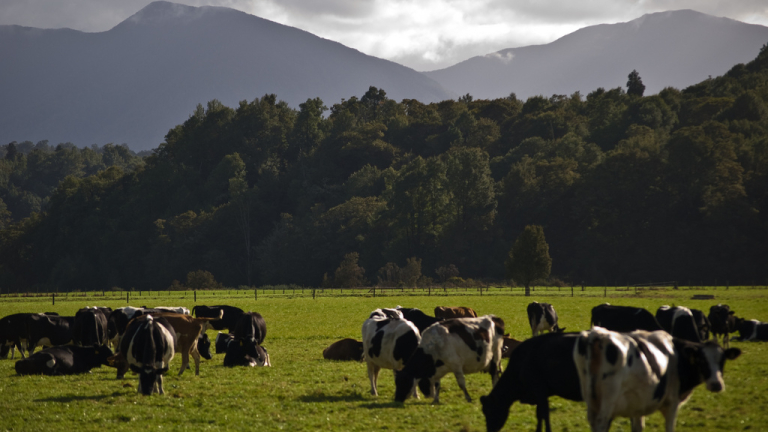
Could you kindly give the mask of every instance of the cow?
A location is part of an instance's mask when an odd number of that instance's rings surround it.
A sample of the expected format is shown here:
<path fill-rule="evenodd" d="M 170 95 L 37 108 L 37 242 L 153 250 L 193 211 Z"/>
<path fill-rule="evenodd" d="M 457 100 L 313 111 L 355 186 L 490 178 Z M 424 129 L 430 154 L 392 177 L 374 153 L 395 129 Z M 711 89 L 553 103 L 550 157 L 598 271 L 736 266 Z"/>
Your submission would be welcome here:
<path fill-rule="evenodd" d="M 1 343 L 0 356 L 3 358 L 7 358 L 8 351 L 12 351 L 12 359 L 15 359 L 15 351 L 17 347 L 23 359 L 25 356 L 24 351 L 26 344 L 26 333 L 25 331 L 27 318 L 33 313 L 17 313 L 3 317 L 0 321 L 0 345 Z"/>
<path fill-rule="evenodd" d="M 723 350 L 716 342 L 696 343 L 673 337 L 664 331 L 620 333 L 610 331 L 600 327 L 594 327 L 589 331 L 582 332 L 573 351 L 573 358 L 579 376 L 583 397 L 587 405 L 587 418 L 593 432 L 607 432 L 614 417 L 630 417 L 633 431 L 641 431 L 644 427 L 644 416 L 660 410 L 665 418 L 666 432 L 674 432 L 676 419 L 679 408 L 690 396 L 696 386 L 705 381 L 708 391 L 719 392 L 724 389 L 723 370 L 725 360 L 735 360 L 742 352 L 736 348 Z"/>
<path fill-rule="evenodd" d="M 404 319 L 402 313 L 395 309 L 376 309 L 363 324 L 362 329 L 364 359 L 367 365 L 368 376 L 371 386 L 371 395 L 378 396 L 377 384 L 380 368 L 391 369 L 396 372 L 403 368 L 406 362 L 417 348 L 421 338 L 418 328 L 410 321 Z"/>
<path fill-rule="evenodd" d="M 181 376 L 184 371 L 189 367 L 189 357 L 191 354 L 195 362 L 195 375 L 199 376 L 199 365 L 201 356 L 209 360 L 212 358 L 210 351 L 210 342 L 204 331 L 204 329 L 209 321 L 220 318 L 197 318 L 184 314 L 163 312 L 150 314 L 156 317 L 162 317 L 170 324 L 174 331 L 175 335 L 175 342 L 174 351 L 182 354 L 182 364 L 178 375 Z M 203 337 L 203 343 L 208 345 L 204 347 L 199 347 L 201 339 Z"/>
<path fill-rule="evenodd" d="M 532 332 L 533 337 L 537 336 L 540 332 L 546 331 L 551 332 L 563 332 L 566 328 L 558 328 L 558 317 L 553 306 L 548 303 L 539 303 L 534 301 L 528 305 L 527 309 L 528 319 Z"/>
<path fill-rule="evenodd" d="M 447 319 L 425 330 L 418 347 L 401 371 L 397 373 L 395 380 L 396 386 L 395 401 L 403 403 L 410 393 L 415 392 L 417 384 L 425 395 L 434 395 L 433 404 L 439 404 L 440 381 L 448 372 L 453 372 L 459 386 L 462 390 L 467 401 L 472 400 L 466 388 L 464 375 L 477 372 L 489 372 L 494 386 L 498 380 L 501 372 L 501 362 L 504 328 L 503 320 L 492 315 L 477 318 L 465 318 Z"/>
<path fill-rule="evenodd" d="M 403 315 L 404 319 L 410 321 L 417 327 L 420 332 L 422 332 L 431 325 L 442 320 L 442 319 L 434 317 L 429 316 L 420 310 L 415 308 L 404 308 L 398 305 L 396 309 L 400 311 Z"/>
<path fill-rule="evenodd" d="M 335 342 L 325 349 L 323 351 L 323 358 L 328 360 L 351 361 L 363 361 L 363 342 L 350 338 L 346 338 Z"/>
<path fill-rule="evenodd" d="M 230 341 L 234 340 L 234 335 L 230 333 L 225 333 L 219 332 L 215 340 L 215 353 L 220 354 L 225 353 L 228 345 Z"/>
<path fill-rule="evenodd" d="M 15 369 L 18 375 L 31 375 L 35 374 L 52 375 L 64 375 L 88 373 L 91 369 L 108 364 L 108 358 L 114 354 L 107 346 L 90 346 L 86 347 L 76 346 L 59 346 L 45 349 L 15 363 Z"/>
<path fill-rule="evenodd" d="M 257 312 L 250 312 L 241 315 L 237 323 L 233 332 L 235 339 L 248 340 L 254 340 L 258 345 L 262 344 L 266 336 L 266 324 L 262 316 Z"/>
<path fill-rule="evenodd" d="M 165 312 L 175 313 L 187 315 L 190 315 L 190 311 L 188 308 L 184 307 L 170 307 L 158 306 L 153 308 L 151 308 L 158 311 Z"/>
<path fill-rule="evenodd" d="M 654 331 L 663 329 L 654 316 L 646 309 L 628 306 L 614 306 L 606 303 L 593 308 L 591 315 L 591 325 L 598 326 L 614 331 L 621 332 L 630 332 L 636 330 Z"/>
<path fill-rule="evenodd" d="M 580 381 L 573 358 L 573 350 L 579 335 L 578 333 L 551 333 L 523 341 L 510 355 L 506 369 L 495 386 L 487 396 L 481 396 L 480 400 L 485 418 L 487 431 L 492 432 L 499 431 L 507 420 L 511 406 L 515 401 L 536 406 L 537 427 L 535 432 L 541 432 L 543 422 L 546 426 L 546 432 L 551 432 L 549 413 L 548 397 L 557 396 L 574 401 L 582 401 Z"/>
<path fill-rule="evenodd" d="M 140 307 L 140 308 L 128 306 L 114 310 L 110 313 L 107 320 L 107 333 L 109 342 L 119 350 L 120 340 L 125 331 L 130 320 L 137 317 L 148 313 L 157 312 L 157 310 Z"/>
<path fill-rule="evenodd" d="M 175 331 L 165 318 L 148 315 L 141 315 L 130 322 L 120 343 L 120 354 L 127 362 L 131 370 L 139 375 L 138 393 L 145 395 L 150 395 L 155 392 L 163 395 L 163 374 L 168 371 L 170 362 L 175 354 L 174 348 L 176 344 L 175 337 Z"/>
<path fill-rule="evenodd" d="M 256 343 L 254 339 L 237 339 L 233 338 L 227 342 L 226 353 L 224 359 L 223 365 L 227 367 L 242 366 L 271 366 L 270 358 L 267 349 Z"/>
<path fill-rule="evenodd" d="M 236 307 L 224 305 L 219 305 L 217 306 L 194 306 L 191 311 L 194 316 L 199 317 L 204 317 L 213 318 L 221 316 L 223 317 L 221 319 L 212 321 L 208 324 L 208 327 L 220 331 L 226 329 L 232 333 L 240 318 L 245 312 L 241 309 Z M 223 315 L 220 314 L 223 310 Z"/>
<path fill-rule="evenodd" d="M 466 307 L 451 307 L 437 306 L 434 310 L 435 317 L 440 319 L 463 318 L 467 317 L 470 318 L 476 318 L 477 316 L 476 312 L 472 308 Z"/>
<path fill-rule="evenodd" d="M 761 322 L 757 320 L 747 320 L 740 318 L 736 318 L 736 327 L 739 334 L 739 338 L 733 338 L 733 340 L 744 341 L 768 341 L 768 323 Z"/>
<path fill-rule="evenodd" d="M 74 344 L 80 346 L 97 346 L 108 344 L 107 321 L 108 317 L 104 315 L 103 309 L 95 307 L 87 307 L 81 309 L 76 313 L 72 332 L 72 336 Z"/>
<path fill-rule="evenodd" d="M 514 350 L 519 346 L 522 342 L 513 338 L 509 337 L 509 335 L 505 334 L 503 339 L 502 354 L 502 358 L 509 358 Z"/>
<path fill-rule="evenodd" d="M 727 348 L 729 347 L 730 333 L 735 332 L 736 330 L 736 318 L 733 311 L 731 311 L 728 305 L 719 304 L 710 307 L 708 318 L 711 324 L 711 330 L 714 340 L 717 341 L 719 335 L 723 335 L 723 347 Z"/>
<path fill-rule="evenodd" d="M 674 337 L 678 337 L 693 342 L 702 342 L 701 335 L 696 325 L 692 311 L 687 308 L 682 306 L 672 307 L 665 305 L 658 308 L 656 315 L 657 320 L 664 330 Z"/>
<path fill-rule="evenodd" d="M 41 314 L 30 314 L 25 318 L 24 334 L 27 344 L 27 351 L 31 356 L 37 346 L 45 346 L 45 347 L 69 344 L 73 339 L 73 329 L 75 317 L 66 317 Z"/>
<path fill-rule="evenodd" d="M 699 335 L 702 342 L 709 340 L 710 336 L 711 324 L 707 316 L 701 310 L 695 309 L 690 309 L 695 323 L 699 332 Z"/>

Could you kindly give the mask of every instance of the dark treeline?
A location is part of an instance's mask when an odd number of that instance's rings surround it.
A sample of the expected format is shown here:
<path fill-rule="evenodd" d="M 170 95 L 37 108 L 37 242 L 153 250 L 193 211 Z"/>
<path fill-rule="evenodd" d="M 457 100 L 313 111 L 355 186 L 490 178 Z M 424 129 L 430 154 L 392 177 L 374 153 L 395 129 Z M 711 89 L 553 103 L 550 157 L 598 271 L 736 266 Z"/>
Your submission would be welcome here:
<path fill-rule="evenodd" d="M 78 172 L 63 171 L 58 152 L 88 153 L 70 148 L 5 157 L 2 174 L 5 227 L 2 231 L 0 282 L 5 287 L 69 290 L 103 289 L 114 286 L 162 290 L 194 270 L 206 270 L 227 286 L 295 283 L 316 287 L 354 252 L 370 281 L 399 267 L 420 263 L 423 274 L 437 279 L 436 269 L 456 266 L 462 277 L 504 279 L 506 253 L 527 224 L 543 225 L 553 262 L 552 274 L 566 281 L 617 284 L 670 280 L 733 284 L 765 281 L 768 256 L 768 50 L 765 46 L 753 62 L 683 90 L 670 88 L 646 97 L 638 73 L 629 74 L 628 89 L 598 89 L 586 95 L 473 100 L 471 96 L 427 105 L 414 100 L 393 101 L 373 86 L 362 98 L 352 97 L 327 109 L 321 99 L 309 99 L 296 111 L 270 94 L 232 109 L 214 100 L 198 107 L 185 123 L 170 130 L 164 143 L 141 163 L 131 159 L 84 163 Z M 21 206 L 16 203 L 27 191 L 41 197 L 67 173 L 44 204 Z M 32 161 L 47 157 L 48 165 Z"/>

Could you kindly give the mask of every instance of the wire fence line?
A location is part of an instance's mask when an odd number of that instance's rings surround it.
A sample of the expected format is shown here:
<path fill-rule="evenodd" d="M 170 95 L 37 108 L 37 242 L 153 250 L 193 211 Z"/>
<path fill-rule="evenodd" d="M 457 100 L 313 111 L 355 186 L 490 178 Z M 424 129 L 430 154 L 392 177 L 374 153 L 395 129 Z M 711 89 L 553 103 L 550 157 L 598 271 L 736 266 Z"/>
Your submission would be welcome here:
<path fill-rule="evenodd" d="M 123 301 L 127 304 L 153 305 L 157 302 L 182 301 L 203 304 L 231 299 L 240 299 L 249 298 L 253 300 L 281 298 L 287 299 L 296 298 L 373 297 L 416 296 L 525 296 L 525 288 L 504 286 L 474 287 L 382 287 L 318 288 L 285 285 L 242 289 L 228 289 L 147 291 L 143 290 L 114 290 L 56 293 L 36 293 L 32 292 L 0 294 L 0 300 L 7 302 L 49 302 L 54 305 L 58 302 L 87 301 Z M 639 296 L 662 292 L 707 291 L 750 290 L 763 290 L 768 289 L 766 285 L 746 285 L 733 286 L 695 285 L 680 286 L 673 281 L 672 283 L 649 283 L 619 286 L 531 286 L 531 296 L 590 297 Z"/>

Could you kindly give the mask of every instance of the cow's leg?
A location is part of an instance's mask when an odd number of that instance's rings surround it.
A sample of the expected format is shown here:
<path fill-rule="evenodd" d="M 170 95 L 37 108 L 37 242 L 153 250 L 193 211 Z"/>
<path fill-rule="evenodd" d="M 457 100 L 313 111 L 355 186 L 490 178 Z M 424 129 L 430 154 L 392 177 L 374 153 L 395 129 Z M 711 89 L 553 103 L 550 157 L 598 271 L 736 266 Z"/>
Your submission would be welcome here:
<path fill-rule="evenodd" d="M 435 384 L 434 387 L 434 395 L 433 404 L 439 404 L 440 402 L 439 400 L 440 386 L 441 388 L 439 379 Z"/>
<path fill-rule="evenodd" d="M 666 406 L 662 406 L 661 411 L 665 419 L 665 432 L 674 432 L 677 415 L 679 406 L 675 403 L 670 403 Z"/>
<path fill-rule="evenodd" d="M 730 347 L 730 339 L 729 334 L 727 331 L 723 337 L 723 346 L 726 350 L 727 349 Z"/>
<path fill-rule="evenodd" d="M 156 383 L 157 391 L 160 395 L 164 395 L 163 382 L 163 376 L 162 374 L 158 374 L 156 379 Z"/>
<path fill-rule="evenodd" d="M 195 376 L 199 376 L 200 355 L 196 347 L 192 352 L 192 355 L 195 362 L 196 367 L 195 370 Z"/>
<path fill-rule="evenodd" d="M 181 376 L 185 370 L 189 367 L 189 353 L 187 350 L 183 350 L 182 353 L 182 363 L 179 374 L 177 375 Z"/>
<path fill-rule="evenodd" d="M 468 402 L 472 402 L 472 400 L 466 388 L 465 378 L 463 372 L 459 371 L 461 372 L 454 372 L 457 382 L 459 386 L 462 390 L 464 393 L 465 397 Z"/>
<path fill-rule="evenodd" d="M 549 417 L 549 408 L 546 396 L 543 401 L 540 399 L 536 409 L 537 421 L 537 425 L 536 432 L 542 432 L 542 424 L 544 423 L 546 428 L 546 432 L 552 432 Z"/>
<path fill-rule="evenodd" d="M 639 416 L 641 417 L 634 417 L 630 419 L 631 427 L 631 431 L 634 432 L 642 432 L 644 428 L 645 424 L 645 420 L 643 416 Z"/>
<path fill-rule="evenodd" d="M 377 379 L 380 368 L 372 362 L 368 361 L 367 363 L 368 375 L 371 386 L 371 394 L 378 397 L 377 388 Z"/>

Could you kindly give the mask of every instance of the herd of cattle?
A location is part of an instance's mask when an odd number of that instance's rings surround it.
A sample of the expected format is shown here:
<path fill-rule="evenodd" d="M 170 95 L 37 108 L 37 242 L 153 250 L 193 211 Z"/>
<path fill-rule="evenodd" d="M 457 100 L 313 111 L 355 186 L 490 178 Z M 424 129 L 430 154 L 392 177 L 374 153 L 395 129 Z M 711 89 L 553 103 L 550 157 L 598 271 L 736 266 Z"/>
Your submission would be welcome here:
<path fill-rule="evenodd" d="M 537 432 L 550 431 L 548 397 L 553 395 L 586 403 L 588 420 L 593 431 L 607 431 L 614 417 L 630 417 L 633 431 L 643 430 L 644 416 L 660 410 L 665 417 L 667 432 L 673 431 L 678 410 L 701 382 L 713 393 L 725 389 L 722 376 L 725 360 L 735 360 L 742 351 L 729 347 L 730 333 L 740 333 L 734 340 L 768 340 L 768 324 L 736 317 L 727 305 L 712 306 L 708 315 L 692 308 L 661 306 L 655 316 L 645 309 L 605 304 L 593 307 L 589 331 L 565 334 L 552 304 L 532 302 L 526 310 L 533 337 L 523 342 L 508 337 L 503 320 L 493 315 L 479 316 L 467 307 L 436 307 L 432 317 L 415 308 L 383 308 L 374 310 L 362 325 L 362 341 L 349 338 L 340 340 L 322 351 L 325 359 L 365 361 L 372 394 L 378 396 L 378 376 L 381 368 L 394 370 L 395 400 L 401 402 L 420 393 L 439 404 L 440 379 L 452 372 L 467 401 L 472 401 L 465 384 L 465 374 L 484 372 L 491 374 L 493 390 L 480 398 L 488 432 L 502 429 L 514 401 L 536 405 Z M 19 350 L 22 358 L 14 364 L 18 374 L 60 375 L 82 373 L 103 365 L 115 367 L 119 379 L 129 370 L 139 375 L 138 391 L 143 394 L 163 393 L 163 378 L 175 353 L 183 355 L 179 376 L 189 367 L 189 355 L 195 360 L 195 374 L 199 374 L 200 357 L 212 359 L 206 329 L 220 330 L 214 345 L 216 353 L 225 353 L 223 366 L 271 366 L 269 355 L 262 344 L 266 336 L 266 324 L 261 314 L 226 305 L 216 306 L 137 308 L 85 307 L 69 318 L 52 313 L 18 313 L 0 319 L 0 358 Z M 503 372 L 501 361 L 506 357 L 510 359 Z M 35 354 L 36 346 L 48 347 Z"/>

